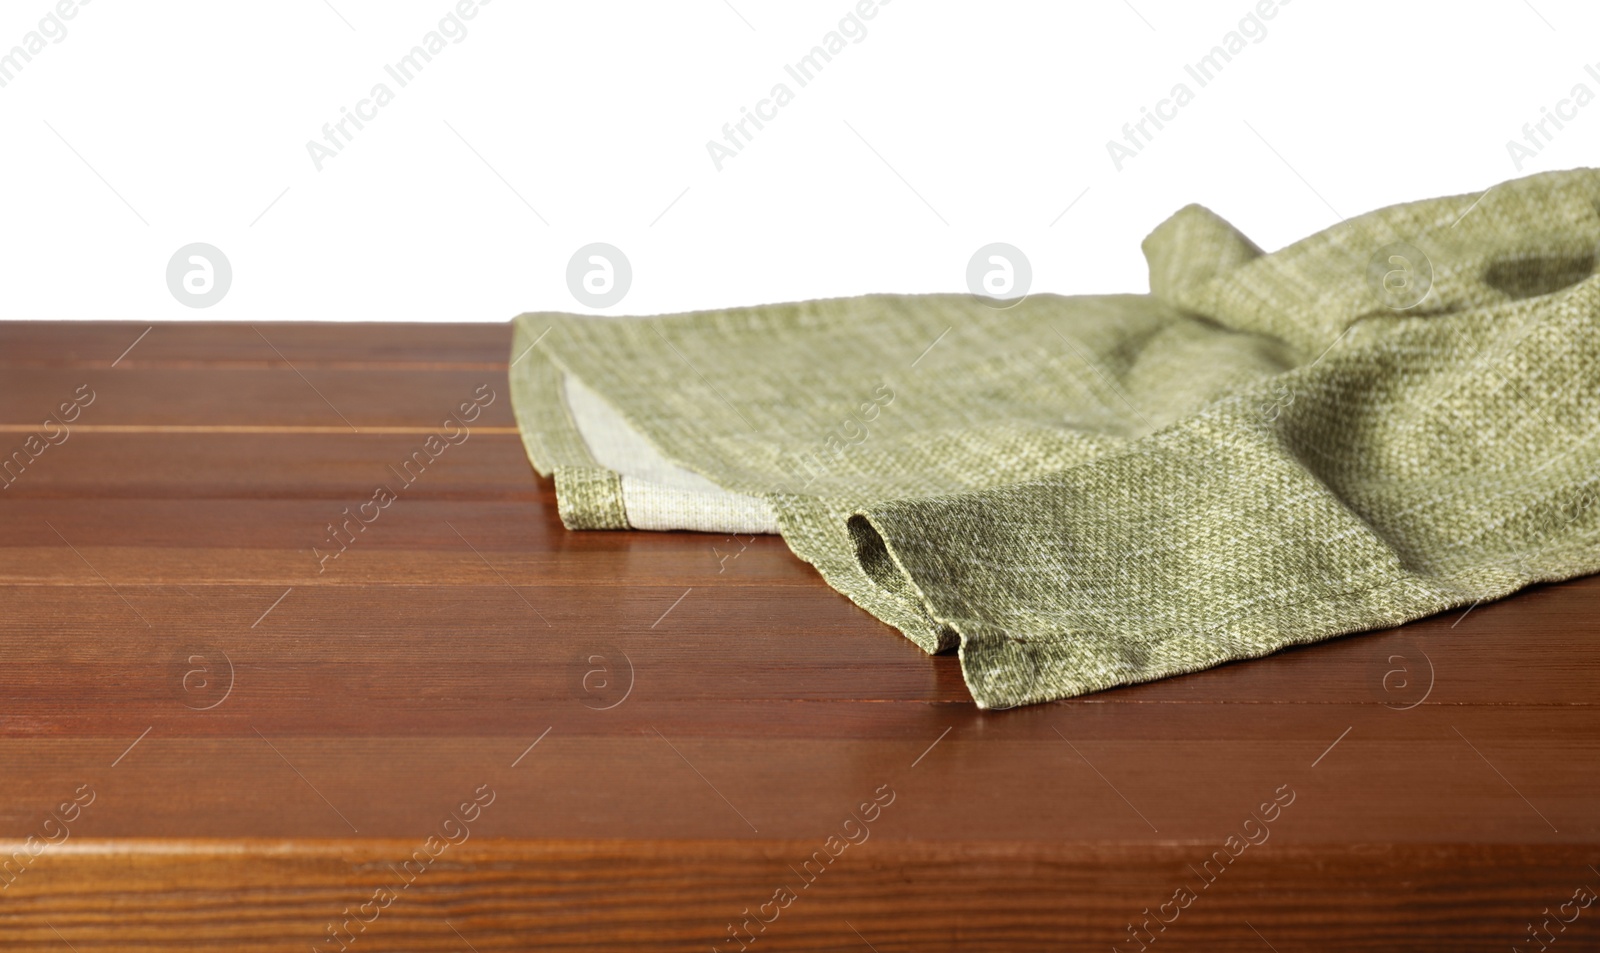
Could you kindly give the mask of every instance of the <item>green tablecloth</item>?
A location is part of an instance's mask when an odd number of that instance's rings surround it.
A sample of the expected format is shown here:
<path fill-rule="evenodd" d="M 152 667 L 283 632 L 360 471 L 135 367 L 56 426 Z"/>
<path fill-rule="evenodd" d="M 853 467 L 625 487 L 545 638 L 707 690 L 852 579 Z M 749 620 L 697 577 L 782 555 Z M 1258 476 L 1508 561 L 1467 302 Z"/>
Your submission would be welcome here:
<path fill-rule="evenodd" d="M 769 522 L 830 584 L 930 652 L 957 647 L 973 699 L 989 709 L 1038 702 L 1192 671 L 1346 633 L 1387 626 L 1600 568 L 1596 427 L 1600 424 L 1600 281 L 1593 276 L 1600 239 L 1600 171 L 1578 170 L 1520 178 L 1479 193 L 1402 204 L 1353 218 L 1269 255 L 1203 207 L 1186 206 L 1146 238 L 1151 294 L 1067 297 L 1038 294 L 1012 304 L 966 295 L 880 295 L 644 318 L 527 314 L 516 319 L 511 393 L 532 464 L 555 479 L 563 520 L 574 530 L 648 526 L 756 531 Z M 645 520 L 639 517 L 667 470 L 689 472 Z"/>

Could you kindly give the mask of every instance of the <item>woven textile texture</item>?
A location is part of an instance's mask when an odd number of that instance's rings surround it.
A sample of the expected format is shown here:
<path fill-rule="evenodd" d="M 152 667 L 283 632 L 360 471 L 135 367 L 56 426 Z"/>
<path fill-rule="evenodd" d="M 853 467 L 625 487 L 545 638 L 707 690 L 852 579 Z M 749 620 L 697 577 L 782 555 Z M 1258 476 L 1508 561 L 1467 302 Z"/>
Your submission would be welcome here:
<path fill-rule="evenodd" d="M 555 479 L 562 519 L 570 529 L 685 528 L 732 532 L 776 531 L 835 588 L 930 652 L 956 648 L 973 698 L 985 709 L 1039 702 L 1192 671 L 1346 633 L 1387 626 L 1600 569 L 1600 475 L 1595 432 L 1600 423 L 1600 171 L 1577 170 L 1524 177 L 1479 193 L 1401 204 L 1353 218 L 1269 255 L 1203 207 L 1184 207 L 1144 241 L 1152 293 L 994 301 L 966 295 L 870 296 L 642 318 L 533 313 L 516 318 L 511 373 L 515 413 L 534 468 Z"/>

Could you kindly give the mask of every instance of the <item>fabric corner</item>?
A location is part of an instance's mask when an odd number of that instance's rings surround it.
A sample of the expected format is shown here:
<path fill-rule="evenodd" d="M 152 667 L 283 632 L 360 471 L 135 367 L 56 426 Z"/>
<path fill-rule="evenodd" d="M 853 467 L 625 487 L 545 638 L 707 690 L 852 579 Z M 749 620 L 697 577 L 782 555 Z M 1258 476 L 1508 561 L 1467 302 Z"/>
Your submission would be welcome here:
<path fill-rule="evenodd" d="M 554 474 L 559 514 L 563 524 L 568 530 L 602 530 L 630 528 L 623 499 L 621 479 L 614 471 L 596 467 L 556 467 Z"/>

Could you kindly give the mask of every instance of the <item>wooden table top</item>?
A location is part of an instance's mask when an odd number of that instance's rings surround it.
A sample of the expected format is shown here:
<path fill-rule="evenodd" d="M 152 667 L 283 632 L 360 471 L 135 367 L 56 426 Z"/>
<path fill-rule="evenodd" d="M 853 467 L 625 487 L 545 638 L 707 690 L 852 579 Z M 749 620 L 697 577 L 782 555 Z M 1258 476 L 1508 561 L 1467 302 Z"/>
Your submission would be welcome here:
<path fill-rule="evenodd" d="M 1600 654 L 1600 582 L 1592 578 L 1534 588 L 1499 603 L 1156 683 L 1010 711 L 977 711 L 950 656 L 930 657 L 836 593 L 776 537 L 563 530 L 549 483 L 533 474 L 514 429 L 506 385 L 509 325 L 15 323 L 0 323 L 0 766 L 0 947 L 21 950 L 878 950 L 1505 950 L 1508 946 L 1600 949 Z M 444 422 L 477 396 L 482 407 L 464 439 Z"/>

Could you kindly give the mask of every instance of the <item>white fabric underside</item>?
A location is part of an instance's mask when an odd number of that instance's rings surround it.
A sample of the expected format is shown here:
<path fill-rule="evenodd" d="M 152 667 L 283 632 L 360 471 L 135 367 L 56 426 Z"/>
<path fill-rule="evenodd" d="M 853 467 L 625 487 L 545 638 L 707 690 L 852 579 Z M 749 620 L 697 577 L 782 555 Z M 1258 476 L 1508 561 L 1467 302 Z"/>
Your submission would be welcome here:
<path fill-rule="evenodd" d="M 620 474 L 624 506 L 630 527 L 647 530 L 687 530 L 741 534 L 777 534 L 777 518 L 771 507 L 760 498 L 726 491 L 704 477 L 669 461 L 604 399 L 570 373 L 563 378 L 565 400 L 579 432 L 597 464 Z"/>

